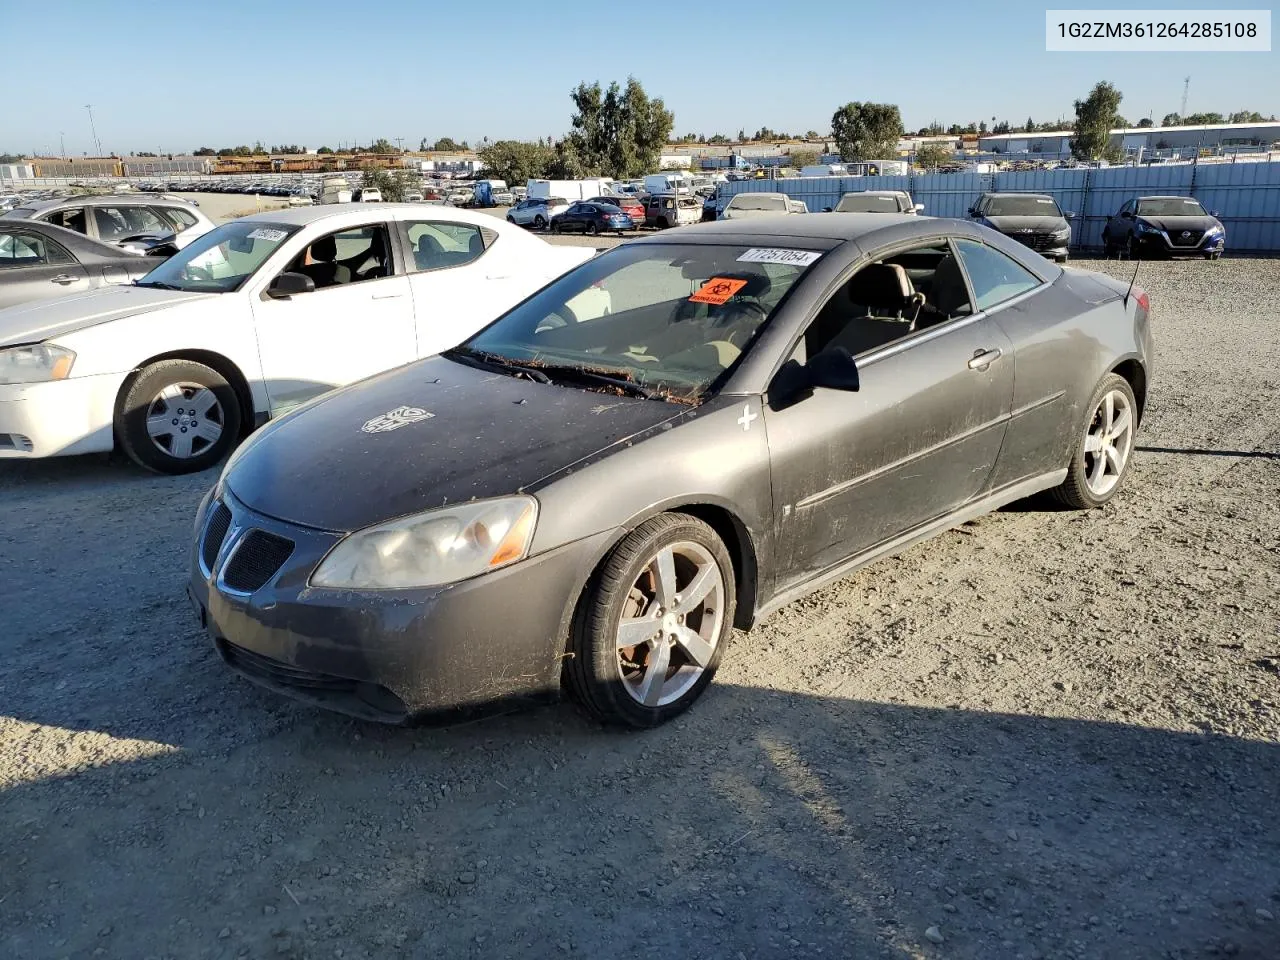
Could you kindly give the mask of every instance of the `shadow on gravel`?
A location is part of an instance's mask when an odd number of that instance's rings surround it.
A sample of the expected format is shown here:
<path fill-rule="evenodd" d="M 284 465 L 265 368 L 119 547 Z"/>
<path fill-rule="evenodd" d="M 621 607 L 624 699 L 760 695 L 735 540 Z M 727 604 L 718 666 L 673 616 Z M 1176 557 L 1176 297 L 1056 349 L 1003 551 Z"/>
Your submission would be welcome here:
<path fill-rule="evenodd" d="M 1141 452 L 1172 454 L 1249 458 L 1280 459 L 1280 452 L 1258 451 L 1238 451 L 1195 448 L 1174 448 L 1137 445 L 1135 449 Z"/>
<path fill-rule="evenodd" d="M 406 731 L 372 726 L 277 703 L 221 671 L 199 676 L 197 728 L 185 724 L 193 699 L 174 686 L 160 700 L 138 688 L 117 691 L 137 715 L 171 720 L 189 749 L 9 787 L 0 798 L 0 954 L 15 957 L 163 956 L 416 957 L 616 957 L 1109 958 L 1276 957 L 1280 900 L 1280 745 L 1093 722 L 838 700 L 719 685 L 692 711 L 661 730 L 632 734 L 602 730 L 561 706 L 451 728 Z M 154 725 L 117 718 L 98 729 L 88 722 L 61 747 L 68 763 L 91 764 L 95 733 L 156 736 Z M 61 725 L 60 710 L 31 708 L 20 720 Z M 4 748 L 21 756 L 37 747 L 30 734 Z M 239 732 L 202 741 L 195 729 Z"/>

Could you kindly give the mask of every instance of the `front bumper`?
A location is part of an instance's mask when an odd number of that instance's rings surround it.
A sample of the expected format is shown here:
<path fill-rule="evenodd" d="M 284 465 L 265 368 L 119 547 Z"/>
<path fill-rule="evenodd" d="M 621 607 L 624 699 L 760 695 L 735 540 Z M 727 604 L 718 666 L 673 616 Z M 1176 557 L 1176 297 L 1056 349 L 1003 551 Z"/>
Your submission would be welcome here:
<path fill-rule="evenodd" d="M 113 424 L 115 403 L 124 374 L 107 374 L 40 383 L 0 385 L 0 459 L 31 459 L 55 456 L 111 451 L 114 445 Z"/>
<path fill-rule="evenodd" d="M 1176 256 L 1198 256 L 1215 253 L 1221 253 L 1225 247 L 1225 233 L 1205 234 L 1197 243 L 1180 243 L 1163 230 L 1154 232 L 1133 233 L 1133 237 L 1138 248 L 1145 252 Z"/>
<path fill-rule="evenodd" d="M 559 547 L 496 572 L 448 586 L 390 593 L 311 588 L 306 581 L 318 563 L 343 535 L 300 527 L 257 514 L 224 492 L 223 499 L 232 517 L 226 538 L 211 567 L 203 563 L 203 545 L 211 517 L 212 490 L 198 510 L 188 593 L 220 656 L 232 669 L 260 685 L 313 704 L 366 719 L 392 723 L 451 718 L 464 713 L 493 712 L 514 702 L 556 694 L 573 610 L 581 589 L 612 535 L 605 533 Z M 235 540 L 257 530 L 293 541 L 293 552 L 259 589 L 247 592 L 226 585 L 228 562 Z"/>

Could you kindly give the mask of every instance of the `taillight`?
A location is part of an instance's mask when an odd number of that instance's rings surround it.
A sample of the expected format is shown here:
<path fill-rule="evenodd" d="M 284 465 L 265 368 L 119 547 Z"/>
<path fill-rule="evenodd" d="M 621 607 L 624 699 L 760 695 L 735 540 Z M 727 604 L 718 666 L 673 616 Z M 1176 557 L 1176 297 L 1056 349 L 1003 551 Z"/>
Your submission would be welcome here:
<path fill-rule="evenodd" d="M 1148 293 L 1145 291 L 1139 291 L 1135 299 L 1140 309 L 1145 313 L 1150 313 L 1150 302 Z"/>

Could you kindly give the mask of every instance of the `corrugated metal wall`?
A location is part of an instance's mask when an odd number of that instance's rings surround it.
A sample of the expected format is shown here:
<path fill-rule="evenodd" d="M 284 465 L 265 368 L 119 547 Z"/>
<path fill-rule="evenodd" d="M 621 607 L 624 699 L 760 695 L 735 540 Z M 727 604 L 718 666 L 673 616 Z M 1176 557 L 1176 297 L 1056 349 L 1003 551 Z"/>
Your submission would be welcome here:
<path fill-rule="evenodd" d="M 738 192 L 782 192 L 804 201 L 812 213 L 834 206 L 844 192 L 882 189 L 910 191 L 916 202 L 924 204 L 926 215 L 964 218 L 973 202 L 982 192 L 1031 192 L 1051 194 L 1064 210 L 1075 212 L 1072 247 L 1101 248 L 1101 231 L 1107 219 L 1129 199 L 1143 195 L 1195 196 L 1209 211 L 1217 211 L 1227 230 L 1227 251 L 1280 252 L 1280 163 L 1265 163 L 1179 164 L 1091 169 L 1086 168 L 982 174 L 943 174 L 846 178 L 824 177 L 729 182 L 720 186 L 721 204 Z"/>

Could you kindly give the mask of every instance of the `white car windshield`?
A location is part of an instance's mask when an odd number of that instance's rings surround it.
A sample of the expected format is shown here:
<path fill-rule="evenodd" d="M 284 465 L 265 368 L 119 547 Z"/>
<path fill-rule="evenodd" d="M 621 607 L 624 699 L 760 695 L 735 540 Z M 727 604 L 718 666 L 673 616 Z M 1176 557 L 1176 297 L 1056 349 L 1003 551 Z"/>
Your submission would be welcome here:
<path fill-rule="evenodd" d="M 782 211 L 787 211 L 786 198 L 746 194 L 738 194 L 730 202 L 729 207 L 735 210 Z"/>
<path fill-rule="evenodd" d="M 166 260 L 137 282 L 137 285 L 196 292 L 227 292 L 237 290 L 288 237 L 297 230 L 297 226 L 249 221 L 234 221 L 216 228 Z"/>
<path fill-rule="evenodd" d="M 836 212 L 857 212 L 896 213 L 900 211 L 897 198 L 890 196 L 868 194 L 859 196 L 845 196 L 839 202 L 836 208 Z"/>
<path fill-rule="evenodd" d="M 501 367 L 517 375 L 692 403 L 733 367 L 798 279 L 823 255 L 820 251 L 711 245 L 641 244 L 618 247 L 566 274 L 445 356 L 474 365 Z"/>

